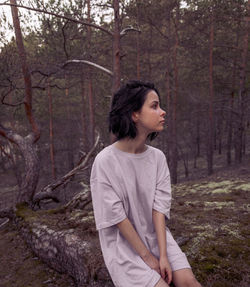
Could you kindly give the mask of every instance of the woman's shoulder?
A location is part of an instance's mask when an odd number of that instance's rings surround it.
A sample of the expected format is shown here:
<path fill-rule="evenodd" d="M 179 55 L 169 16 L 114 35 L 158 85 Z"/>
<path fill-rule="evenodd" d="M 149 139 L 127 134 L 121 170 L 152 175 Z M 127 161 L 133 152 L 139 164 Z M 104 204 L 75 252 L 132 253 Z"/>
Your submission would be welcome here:
<path fill-rule="evenodd" d="M 102 150 L 96 155 L 95 162 L 104 163 L 113 159 L 113 154 L 111 145 L 110 145 L 106 147 Z"/>
<path fill-rule="evenodd" d="M 162 158 L 163 157 L 164 159 L 165 155 L 164 152 L 158 148 L 154 147 L 150 145 L 148 145 L 148 148 L 151 149 L 151 150 L 157 157 Z"/>

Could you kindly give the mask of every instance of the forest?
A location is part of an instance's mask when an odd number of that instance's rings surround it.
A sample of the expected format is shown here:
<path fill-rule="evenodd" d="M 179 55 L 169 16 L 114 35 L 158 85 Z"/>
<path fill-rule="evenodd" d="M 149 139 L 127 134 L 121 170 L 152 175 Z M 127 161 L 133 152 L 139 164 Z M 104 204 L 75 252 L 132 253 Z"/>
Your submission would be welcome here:
<path fill-rule="evenodd" d="M 0 254 L 6 253 L 6 248 L 13 248 L 9 243 L 26 246 L 16 258 L 17 264 L 23 265 L 21 257 L 37 258 L 46 264 L 35 268 L 52 268 L 39 273 L 48 273 L 40 279 L 34 272 L 24 277 L 13 271 L 6 275 L 10 270 L 6 267 L 0 274 L 0 280 L 7 286 L 113 286 L 101 257 L 97 234 L 94 224 L 89 185 L 90 170 L 95 155 L 113 140 L 108 131 L 108 114 L 113 94 L 118 88 L 129 80 L 137 79 L 154 83 L 160 93 L 161 106 L 166 110 L 166 129 L 150 144 L 161 149 L 166 155 L 170 170 L 173 193 L 173 215 L 170 225 L 193 266 L 194 272 L 205 287 L 249 286 L 249 239 L 249 218 L 250 164 L 249 30 L 250 0 L 244 0 L 88 0 L 50 0 L 6 1 L 0 0 L 0 234 Z M 2 258 L 8 261 L 11 255 L 5 254 Z M 235 271 L 236 263 L 242 267 Z M 29 285 L 31 278 L 36 283 Z"/>

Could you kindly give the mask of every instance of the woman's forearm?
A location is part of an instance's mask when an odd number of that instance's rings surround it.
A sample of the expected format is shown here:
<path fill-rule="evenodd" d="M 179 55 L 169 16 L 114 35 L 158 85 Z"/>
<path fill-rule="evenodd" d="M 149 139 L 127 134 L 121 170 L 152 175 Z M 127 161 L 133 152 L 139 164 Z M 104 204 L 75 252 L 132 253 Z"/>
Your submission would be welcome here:
<path fill-rule="evenodd" d="M 148 256 L 149 252 L 149 251 L 141 239 L 131 223 L 128 218 L 126 218 L 121 222 L 117 224 L 117 226 L 122 234 L 125 238 L 130 244 L 141 258 L 143 259 Z"/>
<path fill-rule="evenodd" d="M 159 248 L 160 257 L 162 257 L 167 256 L 166 249 L 166 230 L 165 215 L 153 209 L 152 213 L 153 217 L 153 221 L 155 229 L 157 235 L 157 239 Z"/>

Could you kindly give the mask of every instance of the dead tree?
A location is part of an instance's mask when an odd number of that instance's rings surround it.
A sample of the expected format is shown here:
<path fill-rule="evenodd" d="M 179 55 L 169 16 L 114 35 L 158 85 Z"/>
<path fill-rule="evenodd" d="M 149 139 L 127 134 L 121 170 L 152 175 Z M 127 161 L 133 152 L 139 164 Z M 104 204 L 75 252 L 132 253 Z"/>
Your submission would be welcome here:
<path fill-rule="evenodd" d="M 40 131 L 37 122 L 36 122 L 32 108 L 32 84 L 31 77 L 29 69 L 26 58 L 26 52 L 24 47 L 22 34 L 18 14 L 18 10 L 16 6 L 12 6 L 11 5 L 11 9 L 15 34 L 17 47 L 21 63 L 25 89 L 23 104 L 24 105 L 27 119 L 31 127 L 31 132 L 26 136 L 21 136 L 16 132 L 0 124 L 0 134 L 11 142 L 17 145 L 19 149 L 22 154 L 25 161 L 25 172 L 19 191 L 18 202 L 25 202 L 31 204 L 33 196 L 35 192 L 39 176 L 39 163 L 36 149 L 35 144 L 38 140 L 40 136 Z M 16 0 L 11 0 L 10 3 L 16 5 Z"/>

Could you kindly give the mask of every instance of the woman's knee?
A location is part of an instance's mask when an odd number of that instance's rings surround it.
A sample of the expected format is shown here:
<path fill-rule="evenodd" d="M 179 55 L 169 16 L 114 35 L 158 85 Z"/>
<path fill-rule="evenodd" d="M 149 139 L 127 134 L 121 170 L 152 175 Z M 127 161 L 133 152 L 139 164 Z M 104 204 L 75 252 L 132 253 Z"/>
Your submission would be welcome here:
<path fill-rule="evenodd" d="M 176 287 L 201 287 L 201 285 L 196 279 L 191 269 L 184 269 L 173 272 L 173 281 Z"/>

